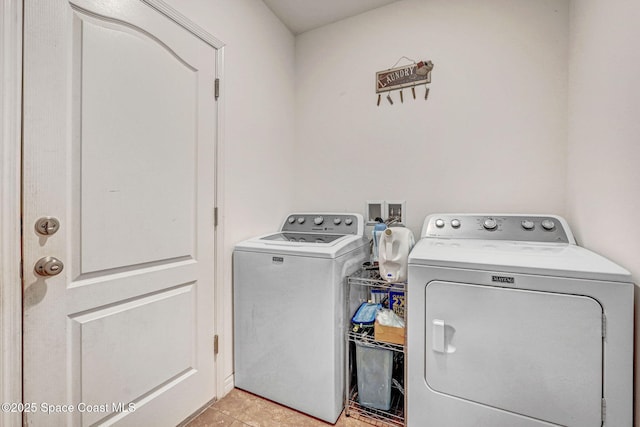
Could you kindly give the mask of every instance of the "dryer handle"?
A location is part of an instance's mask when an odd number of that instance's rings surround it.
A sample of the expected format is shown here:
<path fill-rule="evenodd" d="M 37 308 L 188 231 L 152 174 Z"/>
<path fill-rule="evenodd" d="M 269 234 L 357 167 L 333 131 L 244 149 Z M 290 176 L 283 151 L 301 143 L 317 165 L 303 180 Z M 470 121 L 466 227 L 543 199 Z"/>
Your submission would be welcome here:
<path fill-rule="evenodd" d="M 432 347 L 433 351 L 440 353 L 446 353 L 446 347 L 445 324 L 444 320 L 434 319 L 432 322 Z"/>

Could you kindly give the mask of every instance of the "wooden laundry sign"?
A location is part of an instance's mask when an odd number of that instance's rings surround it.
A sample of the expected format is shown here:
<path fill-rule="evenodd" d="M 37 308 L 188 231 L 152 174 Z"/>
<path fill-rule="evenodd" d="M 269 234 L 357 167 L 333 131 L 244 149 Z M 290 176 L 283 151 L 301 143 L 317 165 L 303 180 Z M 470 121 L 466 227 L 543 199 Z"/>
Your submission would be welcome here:
<path fill-rule="evenodd" d="M 427 84 L 431 82 L 431 71 L 433 68 L 433 63 L 430 61 L 420 61 L 420 62 L 401 67 L 381 71 L 376 73 L 376 93 L 386 92 L 407 87 L 413 87 L 419 84 Z"/>

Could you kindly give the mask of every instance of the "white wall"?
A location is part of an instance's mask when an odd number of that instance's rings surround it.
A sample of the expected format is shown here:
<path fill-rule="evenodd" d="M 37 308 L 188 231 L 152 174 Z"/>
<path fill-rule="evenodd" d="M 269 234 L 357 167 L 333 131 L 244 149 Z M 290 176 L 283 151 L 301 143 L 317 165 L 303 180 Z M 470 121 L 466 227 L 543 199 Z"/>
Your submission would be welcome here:
<path fill-rule="evenodd" d="M 226 44 L 224 51 L 223 103 L 224 107 L 223 170 L 222 228 L 224 232 L 224 280 L 222 297 L 225 305 L 220 345 L 223 363 L 223 376 L 228 377 L 233 373 L 232 341 L 232 282 L 231 255 L 234 244 L 241 240 L 274 230 L 292 208 L 293 172 L 289 166 L 293 163 L 294 130 L 293 126 L 294 90 L 294 37 L 261 0 L 170 0 L 175 8 Z"/>
<path fill-rule="evenodd" d="M 638 224 L 640 208 L 640 79 L 640 50 L 637 45 L 640 38 L 640 2 L 624 0 L 573 0 L 571 4 L 569 68 L 570 83 L 569 90 L 568 179 L 567 204 L 568 218 L 581 244 L 619 263 L 631 271 L 635 282 L 640 283 L 640 228 Z M 636 368 L 640 366 L 638 334 L 640 323 L 636 315 Z M 636 401 L 636 426 L 640 425 L 638 418 L 640 407 Z M 636 396 L 640 395 L 640 388 L 636 380 Z M 640 292 L 636 288 L 636 304 Z"/>
<path fill-rule="evenodd" d="M 363 211 L 366 199 L 406 200 L 407 224 L 417 233 L 426 214 L 438 211 L 544 212 L 564 214 L 567 120 L 568 1 L 562 0 L 406 0 L 299 35 L 296 40 L 296 163 L 295 208 L 310 210 L 319 209 Z M 390 68 L 401 56 L 434 61 L 429 100 L 423 101 L 424 87 L 417 87 L 418 100 L 413 100 L 409 90 L 404 91 L 404 105 L 393 92 L 393 107 L 385 99 L 376 107 L 375 72 Z"/>

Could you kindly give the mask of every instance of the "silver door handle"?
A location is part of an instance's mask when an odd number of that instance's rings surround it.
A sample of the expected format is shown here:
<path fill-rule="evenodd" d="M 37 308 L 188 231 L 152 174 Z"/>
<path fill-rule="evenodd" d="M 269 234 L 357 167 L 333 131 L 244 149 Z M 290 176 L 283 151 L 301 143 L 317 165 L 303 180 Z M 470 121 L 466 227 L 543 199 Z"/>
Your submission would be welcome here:
<path fill-rule="evenodd" d="M 43 217 L 38 219 L 35 225 L 36 232 L 44 236 L 52 235 L 56 233 L 60 227 L 60 223 L 57 218 L 51 217 Z"/>
<path fill-rule="evenodd" d="M 54 257 L 44 257 L 37 261 L 34 268 L 35 273 L 41 276 L 54 276 L 60 273 L 64 268 L 64 264 L 58 259 Z"/>

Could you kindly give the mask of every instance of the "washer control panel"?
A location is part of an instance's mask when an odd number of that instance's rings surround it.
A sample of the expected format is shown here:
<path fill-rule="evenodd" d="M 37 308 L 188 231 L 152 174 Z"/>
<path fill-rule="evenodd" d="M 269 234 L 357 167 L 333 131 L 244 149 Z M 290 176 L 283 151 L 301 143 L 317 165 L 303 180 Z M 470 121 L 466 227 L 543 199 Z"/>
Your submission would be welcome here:
<path fill-rule="evenodd" d="M 281 231 L 286 232 L 321 232 L 325 233 L 346 235 L 351 234 L 358 234 L 358 216 L 349 214 L 329 214 L 325 213 L 319 214 L 306 214 L 290 214 L 285 221 L 282 227 Z"/>
<path fill-rule="evenodd" d="M 535 215 L 528 216 L 522 215 L 483 215 L 461 214 L 435 214 L 427 217 L 423 226 L 422 237 L 473 239 L 526 241 L 564 243 L 570 243 L 570 230 L 565 230 L 565 222 L 560 218 L 555 216 Z"/>

